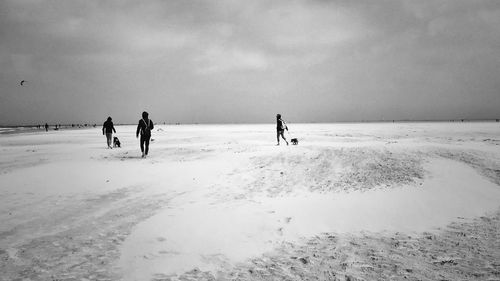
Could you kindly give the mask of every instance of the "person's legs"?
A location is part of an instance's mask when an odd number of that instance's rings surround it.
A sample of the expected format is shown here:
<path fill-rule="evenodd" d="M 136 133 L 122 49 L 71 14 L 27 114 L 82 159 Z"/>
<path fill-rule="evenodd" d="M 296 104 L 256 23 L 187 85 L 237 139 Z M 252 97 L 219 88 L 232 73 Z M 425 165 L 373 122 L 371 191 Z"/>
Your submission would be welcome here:
<path fill-rule="evenodd" d="M 107 142 L 108 148 L 111 148 L 112 138 L 112 133 L 106 133 Z"/>
<path fill-rule="evenodd" d="M 142 157 L 144 157 L 144 148 L 145 138 L 142 134 L 140 140 L 140 146 L 142 154 Z"/>
<path fill-rule="evenodd" d="M 149 149 L 149 144 L 151 136 L 146 136 L 145 139 L 145 155 L 148 155 Z"/>
<path fill-rule="evenodd" d="M 280 141 L 280 132 L 281 131 L 277 130 L 277 145 L 279 145 Z"/>
<path fill-rule="evenodd" d="M 283 139 L 286 143 L 288 146 L 288 143 L 284 135 L 284 131 L 280 131 L 280 134 Z"/>

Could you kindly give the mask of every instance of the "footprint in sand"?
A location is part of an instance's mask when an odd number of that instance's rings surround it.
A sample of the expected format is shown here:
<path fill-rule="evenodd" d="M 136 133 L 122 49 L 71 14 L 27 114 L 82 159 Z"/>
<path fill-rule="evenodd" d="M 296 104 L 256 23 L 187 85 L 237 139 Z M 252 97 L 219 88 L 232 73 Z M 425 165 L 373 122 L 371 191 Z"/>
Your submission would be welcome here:
<path fill-rule="evenodd" d="M 173 277 L 172 275 L 168 275 L 161 273 L 156 273 L 152 276 L 154 277 L 150 280 L 157 281 L 171 280 L 172 276 Z"/>
<path fill-rule="evenodd" d="M 180 252 L 176 251 L 161 250 L 157 252 L 159 253 L 157 254 L 166 255 L 180 255 Z"/>
<path fill-rule="evenodd" d="M 144 255 L 143 254 L 143 259 L 147 259 L 148 260 L 153 259 L 157 256 L 151 253 L 149 253 Z"/>

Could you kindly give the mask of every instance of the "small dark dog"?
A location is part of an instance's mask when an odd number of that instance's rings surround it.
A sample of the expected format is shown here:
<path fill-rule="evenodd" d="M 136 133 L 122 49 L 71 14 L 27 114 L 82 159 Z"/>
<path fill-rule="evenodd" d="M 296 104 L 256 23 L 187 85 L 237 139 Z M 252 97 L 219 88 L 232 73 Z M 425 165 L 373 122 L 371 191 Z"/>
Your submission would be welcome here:
<path fill-rule="evenodd" d="M 298 145 L 298 139 L 296 138 L 292 138 L 291 141 L 292 144 L 294 145 Z"/>
<path fill-rule="evenodd" d="M 121 145 L 121 144 L 118 138 L 116 137 L 114 137 L 113 140 L 113 147 L 116 147 L 114 148 L 119 147 L 120 149 Z"/>

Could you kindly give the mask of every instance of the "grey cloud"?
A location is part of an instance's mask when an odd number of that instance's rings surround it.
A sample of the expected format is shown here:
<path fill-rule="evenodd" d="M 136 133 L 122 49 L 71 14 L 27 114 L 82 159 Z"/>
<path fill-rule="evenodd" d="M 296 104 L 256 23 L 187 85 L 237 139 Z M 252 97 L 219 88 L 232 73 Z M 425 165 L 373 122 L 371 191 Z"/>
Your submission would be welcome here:
<path fill-rule="evenodd" d="M 157 119 L 175 122 L 270 122 L 277 109 L 297 121 L 321 121 L 377 119 L 492 118 L 500 113 L 500 88 L 496 74 L 500 69 L 500 3 L 496 1 L 411 1 L 207 1 L 0 1 L 0 89 L 1 95 L 0 118 L 6 122 L 34 122 L 56 118 L 77 122 L 81 120 L 98 120 L 111 114 L 123 122 L 135 121 L 135 113 L 149 107 Z M 17 88 L 20 79 L 31 80 L 30 87 Z M 22 111 L 22 118 L 10 116 Z"/>

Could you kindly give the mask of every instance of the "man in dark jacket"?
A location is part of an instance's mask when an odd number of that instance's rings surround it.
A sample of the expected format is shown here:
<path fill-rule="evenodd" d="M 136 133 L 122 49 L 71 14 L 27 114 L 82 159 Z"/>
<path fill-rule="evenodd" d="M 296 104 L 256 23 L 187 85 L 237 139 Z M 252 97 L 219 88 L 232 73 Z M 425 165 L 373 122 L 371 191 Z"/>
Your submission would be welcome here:
<path fill-rule="evenodd" d="M 151 131 L 154 127 L 152 120 L 151 121 L 148 117 L 148 113 L 143 111 L 142 115 L 142 119 L 140 119 L 137 127 L 136 134 L 137 139 L 139 135 L 139 132 L 141 136 L 140 141 L 140 146 L 143 158 L 147 156 L 149 151 L 149 144 L 151 137 Z"/>
<path fill-rule="evenodd" d="M 116 133 L 116 131 L 113 124 L 111 116 L 106 119 L 108 120 L 104 122 L 102 130 L 103 131 L 103 135 L 106 135 L 108 148 L 112 148 L 111 144 L 112 142 L 112 134 L 113 132 Z"/>

